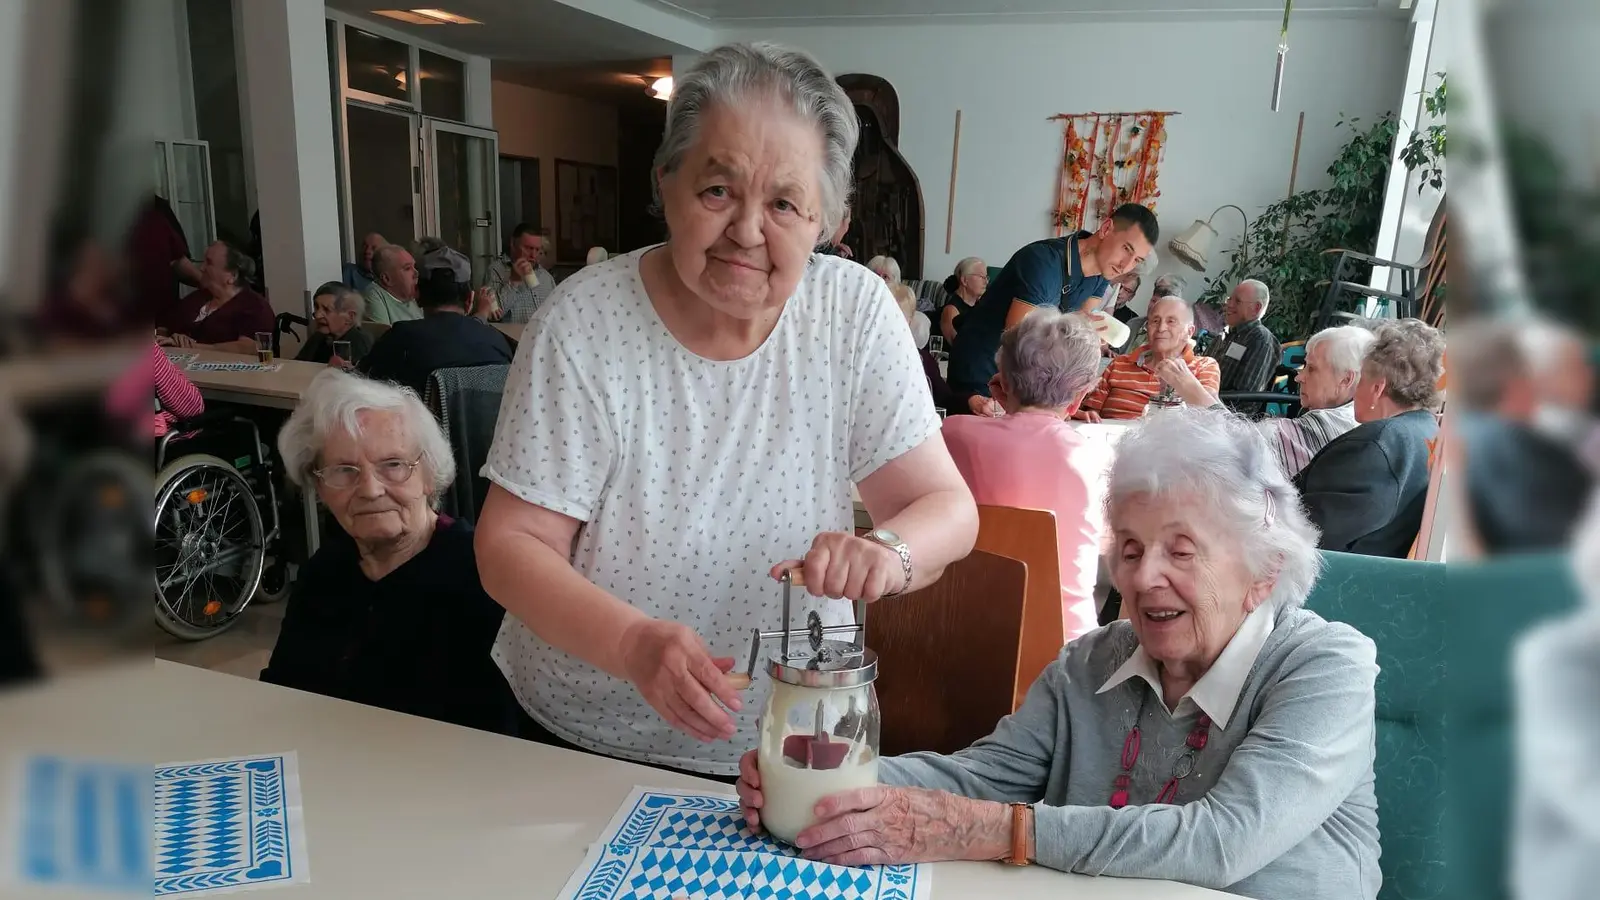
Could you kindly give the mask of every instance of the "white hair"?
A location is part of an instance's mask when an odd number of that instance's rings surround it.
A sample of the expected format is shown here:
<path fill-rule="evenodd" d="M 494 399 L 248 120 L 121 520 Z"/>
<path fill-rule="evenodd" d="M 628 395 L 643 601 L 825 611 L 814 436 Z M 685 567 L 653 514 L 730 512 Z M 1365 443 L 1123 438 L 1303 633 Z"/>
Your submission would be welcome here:
<path fill-rule="evenodd" d="M 1247 286 L 1251 288 L 1253 299 L 1258 303 L 1260 308 L 1256 314 L 1257 319 L 1264 317 L 1270 302 L 1270 292 L 1265 283 L 1255 279 L 1248 279 L 1241 282 L 1239 286 Z"/>
<path fill-rule="evenodd" d="M 1165 296 L 1178 296 L 1183 292 L 1186 282 L 1182 276 L 1168 272 L 1156 278 L 1152 291 L 1152 298 L 1157 298 Z"/>
<path fill-rule="evenodd" d="M 892 282 L 897 284 L 902 281 L 900 267 L 897 261 L 891 257 L 880 255 L 874 257 L 868 261 L 867 268 L 880 276 L 887 274 Z"/>
<path fill-rule="evenodd" d="M 431 499 L 436 500 L 453 483 L 456 473 L 454 457 L 438 423 L 414 392 L 408 388 L 328 368 L 313 378 L 300 402 L 281 429 L 277 443 L 289 480 L 298 487 L 309 488 L 324 445 L 331 434 L 340 431 L 360 439 L 362 414 L 368 412 L 392 413 L 400 416 L 404 433 L 415 440 L 422 457 L 422 465 Z"/>
<path fill-rule="evenodd" d="M 1367 351 L 1376 338 L 1372 331 L 1361 326 L 1347 325 L 1327 328 L 1311 336 L 1305 344 L 1305 352 L 1308 357 L 1316 347 L 1326 345 L 1325 359 L 1330 368 L 1341 374 L 1359 374 Z"/>
<path fill-rule="evenodd" d="M 859 138 L 859 122 L 849 97 L 815 59 L 804 52 L 765 42 L 723 45 L 704 54 L 674 86 L 667 110 L 665 131 L 652 168 L 661 175 L 676 171 L 697 138 L 701 117 L 708 108 L 755 99 L 776 98 L 817 129 L 825 147 L 819 179 L 821 198 L 818 240 L 832 236 L 845 216 L 852 182 L 853 157 Z M 659 178 L 652 180 L 657 206 L 661 203 Z"/>
<path fill-rule="evenodd" d="M 1277 457 L 1254 424 L 1233 413 L 1217 408 L 1184 407 L 1153 412 L 1118 442 L 1107 501 L 1108 519 L 1114 523 L 1122 503 L 1132 497 L 1192 497 L 1209 507 L 1223 535 L 1239 544 L 1239 552 L 1254 580 L 1276 579 L 1268 602 L 1287 607 L 1303 605 L 1316 579 L 1321 562 L 1317 549 L 1318 532 L 1305 513 L 1300 498 Z"/>
<path fill-rule="evenodd" d="M 1045 305 L 1027 314 L 1014 326 L 1003 331 L 996 357 L 997 365 L 1011 394 L 1023 408 L 1062 409 L 1082 396 L 1098 381 L 1102 342 L 1085 315 L 1064 312 Z"/>
<path fill-rule="evenodd" d="M 587 253 L 585 265 L 594 265 L 606 261 L 609 257 L 609 253 L 604 247 L 596 246 L 590 248 Z"/>

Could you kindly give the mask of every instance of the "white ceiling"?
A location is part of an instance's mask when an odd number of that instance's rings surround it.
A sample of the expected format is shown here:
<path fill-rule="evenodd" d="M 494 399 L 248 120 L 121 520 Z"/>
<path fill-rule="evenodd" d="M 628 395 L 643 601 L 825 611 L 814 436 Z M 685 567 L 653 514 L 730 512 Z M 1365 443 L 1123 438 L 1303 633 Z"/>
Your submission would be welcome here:
<path fill-rule="evenodd" d="M 917 19 L 923 22 L 940 19 L 969 19 L 973 20 L 1122 18 L 1191 16 L 1198 17 L 1281 17 L 1284 6 L 1283 0 L 646 0 L 657 5 L 691 15 L 717 25 L 761 23 L 795 25 L 853 20 Z M 1402 0 L 1302 0 L 1294 5 L 1295 15 L 1370 13 L 1404 15 L 1399 8 Z"/>
<path fill-rule="evenodd" d="M 412 8 L 407 3 L 381 0 L 325 0 L 328 8 L 358 15 L 376 23 L 461 52 L 506 62 L 559 66 L 607 61 L 651 59 L 687 52 L 691 49 L 555 0 L 441 0 L 436 6 L 485 23 L 481 25 L 412 25 L 371 14 L 374 9 Z"/>

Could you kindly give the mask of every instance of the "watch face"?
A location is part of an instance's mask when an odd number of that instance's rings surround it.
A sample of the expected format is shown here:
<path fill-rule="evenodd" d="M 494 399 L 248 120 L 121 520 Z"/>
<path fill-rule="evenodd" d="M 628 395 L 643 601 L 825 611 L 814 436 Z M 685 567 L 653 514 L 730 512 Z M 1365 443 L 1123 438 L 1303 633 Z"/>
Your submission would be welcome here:
<path fill-rule="evenodd" d="M 889 544 L 897 544 L 901 542 L 899 536 L 890 530 L 879 528 L 870 533 L 874 539 L 881 542 Z"/>

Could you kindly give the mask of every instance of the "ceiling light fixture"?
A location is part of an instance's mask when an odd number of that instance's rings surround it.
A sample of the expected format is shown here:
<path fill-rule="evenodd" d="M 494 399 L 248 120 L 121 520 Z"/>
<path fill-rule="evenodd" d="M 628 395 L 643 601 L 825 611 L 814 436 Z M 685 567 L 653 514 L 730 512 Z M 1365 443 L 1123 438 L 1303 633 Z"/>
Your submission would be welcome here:
<path fill-rule="evenodd" d="M 672 76 L 664 76 L 654 80 L 649 89 L 649 92 L 652 97 L 665 101 L 670 100 L 674 84 L 674 80 Z"/>
<path fill-rule="evenodd" d="M 404 10 L 373 10 L 373 14 L 416 25 L 443 25 L 447 24 L 466 25 L 484 24 L 479 21 L 441 9 L 433 8 Z"/>

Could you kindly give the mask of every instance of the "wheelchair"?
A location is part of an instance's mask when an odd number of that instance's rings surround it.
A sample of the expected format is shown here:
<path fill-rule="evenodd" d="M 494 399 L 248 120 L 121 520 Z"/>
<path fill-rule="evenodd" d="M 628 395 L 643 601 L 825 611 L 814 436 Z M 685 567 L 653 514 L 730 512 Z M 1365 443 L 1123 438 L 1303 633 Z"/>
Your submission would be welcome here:
<path fill-rule="evenodd" d="M 154 613 L 159 626 L 181 639 L 202 640 L 230 628 L 252 600 L 282 599 L 293 576 L 284 551 L 273 461 L 254 421 L 219 410 L 177 422 L 157 441 L 155 453 L 154 532 Z"/>

